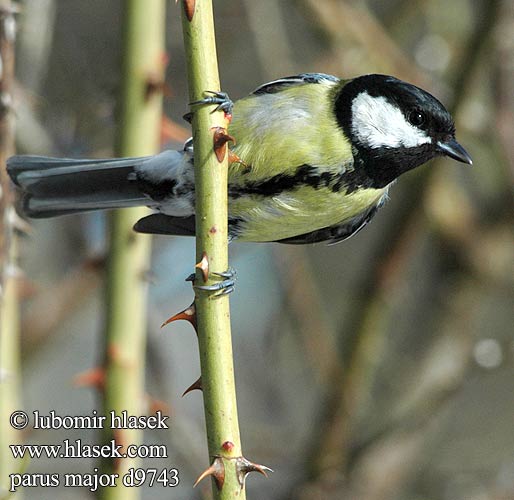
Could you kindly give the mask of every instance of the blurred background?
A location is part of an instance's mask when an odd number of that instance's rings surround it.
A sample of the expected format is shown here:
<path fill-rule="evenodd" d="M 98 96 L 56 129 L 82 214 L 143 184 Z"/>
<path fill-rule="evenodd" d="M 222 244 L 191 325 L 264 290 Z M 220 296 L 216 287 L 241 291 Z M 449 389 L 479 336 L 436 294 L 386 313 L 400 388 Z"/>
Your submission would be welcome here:
<path fill-rule="evenodd" d="M 273 244 L 231 244 L 231 262 L 240 276 L 231 302 L 237 390 L 244 455 L 277 471 L 269 479 L 249 477 L 247 498 L 273 500 L 353 499 L 361 500 L 514 500 L 514 250 L 513 211 L 514 147 L 514 3 L 510 0 L 245 0 L 233 2 L 214 1 L 221 86 L 236 100 L 266 81 L 290 74 L 319 71 L 346 77 L 372 72 L 391 74 L 426 88 L 452 109 L 457 122 L 457 137 L 475 160 L 472 168 L 443 159 L 404 175 L 390 193 L 391 199 L 368 227 L 349 241 L 333 246 L 290 247 Z M 25 0 L 18 18 L 16 114 L 18 152 L 73 157 L 112 156 L 119 82 L 121 1 L 110 0 Z M 25 273 L 22 308 L 23 401 L 25 409 L 69 415 L 90 414 L 98 405 L 96 390 L 74 384 L 77 375 L 96 366 L 101 357 L 103 314 L 102 264 L 106 249 L 105 214 L 95 214 L 31 222 L 31 233 L 19 243 L 20 264 Z M 182 392 L 200 375 L 197 345 L 193 329 L 182 322 L 159 329 L 165 318 L 191 304 L 191 286 L 183 281 L 194 265 L 194 239 L 155 237 L 151 262 L 146 390 L 168 406 L 170 430 L 145 435 L 146 442 L 167 444 L 170 458 L 159 465 L 179 468 L 181 483 L 174 489 L 155 488 L 143 491 L 143 498 L 208 499 L 209 481 L 193 490 L 192 483 L 207 464 L 202 397 L 197 391 L 181 399 Z M 179 6 L 168 2 L 167 37 L 168 57 L 162 147 L 177 147 L 190 133 L 181 116 L 189 110 Z M 88 460 L 39 460 L 31 461 L 28 472 L 91 472 L 95 462 Z M 92 496 L 86 489 L 25 488 L 25 499 L 80 499 Z M 30 431 L 25 440 L 31 443 L 60 443 L 62 431 Z M 71 430 L 64 437 L 95 442 L 95 431 Z"/>

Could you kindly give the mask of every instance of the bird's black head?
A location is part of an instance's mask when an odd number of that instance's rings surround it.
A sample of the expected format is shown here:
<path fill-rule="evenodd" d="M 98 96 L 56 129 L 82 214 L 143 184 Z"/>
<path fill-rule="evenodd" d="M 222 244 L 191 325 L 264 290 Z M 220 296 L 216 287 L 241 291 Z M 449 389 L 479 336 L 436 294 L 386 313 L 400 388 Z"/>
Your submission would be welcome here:
<path fill-rule="evenodd" d="M 425 163 L 436 156 L 445 155 L 462 162 L 472 164 L 471 158 L 455 139 L 455 127 L 452 117 L 441 102 L 424 90 L 390 76 L 373 74 L 358 77 L 343 84 L 336 97 L 335 110 L 337 121 L 351 141 L 355 159 L 366 172 L 374 187 L 382 187 L 390 183 L 403 173 Z"/>

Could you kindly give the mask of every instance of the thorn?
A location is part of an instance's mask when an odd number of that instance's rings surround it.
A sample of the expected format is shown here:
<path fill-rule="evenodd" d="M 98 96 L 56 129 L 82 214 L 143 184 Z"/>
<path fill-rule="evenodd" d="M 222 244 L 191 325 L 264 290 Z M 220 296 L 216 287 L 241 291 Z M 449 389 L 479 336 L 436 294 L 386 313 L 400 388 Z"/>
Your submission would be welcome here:
<path fill-rule="evenodd" d="M 203 391 L 201 376 L 197 379 L 197 380 L 186 389 L 182 395 L 182 397 L 183 397 L 194 390 L 199 390 Z"/>
<path fill-rule="evenodd" d="M 189 322 L 193 327 L 196 331 L 196 314 L 195 301 L 189 307 L 171 317 L 164 322 L 161 326 L 162 328 L 172 322 L 180 320 L 184 320 Z"/>
<path fill-rule="evenodd" d="M 208 257 L 206 252 L 203 252 L 201 261 L 195 265 L 195 268 L 200 269 L 202 273 L 203 281 L 207 282 L 209 274 L 209 264 Z"/>
<path fill-rule="evenodd" d="M 229 150 L 228 154 L 228 158 L 229 164 L 239 164 L 243 166 L 243 173 L 249 173 L 251 170 L 251 166 L 250 166 L 243 161 L 236 153 L 231 150 Z"/>
<path fill-rule="evenodd" d="M 102 367 L 94 367 L 94 368 L 78 374 L 74 377 L 73 381 L 73 385 L 77 387 L 91 387 L 96 389 L 101 392 L 105 386 L 105 369 Z"/>
<path fill-rule="evenodd" d="M 189 22 L 191 22 L 193 18 L 195 10 L 195 0 L 183 0 L 184 10 L 184 11 Z"/>
<path fill-rule="evenodd" d="M 227 441 L 222 444 L 221 448 L 225 451 L 229 453 L 233 450 L 235 446 L 233 442 L 229 441 Z"/>
<path fill-rule="evenodd" d="M 226 129 L 222 127 L 216 126 L 218 127 L 213 127 L 214 131 L 214 136 L 213 140 L 214 146 L 214 151 L 216 155 L 218 162 L 222 162 L 225 157 L 228 142 L 236 143 L 235 138 L 228 134 Z"/>
<path fill-rule="evenodd" d="M 223 487 L 225 476 L 225 469 L 223 461 L 221 457 L 216 457 L 212 463 L 198 478 L 194 484 L 193 488 L 197 486 L 204 478 L 210 475 L 213 476 L 218 490 L 221 490 Z"/>
<path fill-rule="evenodd" d="M 241 456 L 236 458 L 236 469 L 239 482 L 242 488 L 245 483 L 246 477 L 249 473 L 253 472 L 257 472 L 266 477 L 268 477 L 268 472 L 273 472 L 272 469 L 263 465 L 257 464 L 254 463 Z"/>

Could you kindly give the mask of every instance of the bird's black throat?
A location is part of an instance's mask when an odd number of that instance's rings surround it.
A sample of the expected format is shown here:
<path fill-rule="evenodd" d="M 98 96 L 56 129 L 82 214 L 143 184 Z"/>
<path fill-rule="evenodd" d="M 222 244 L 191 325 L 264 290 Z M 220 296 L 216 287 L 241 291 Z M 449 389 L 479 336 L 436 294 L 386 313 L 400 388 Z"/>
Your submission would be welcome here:
<path fill-rule="evenodd" d="M 414 148 L 399 147 L 395 148 L 374 148 L 354 147 L 353 150 L 355 168 L 353 173 L 356 178 L 353 184 L 357 181 L 362 185 L 378 189 L 386 186 L 397 179 L 400 175 L 425 163 L 438 155 L 432 144 L 427 143 Z"/>

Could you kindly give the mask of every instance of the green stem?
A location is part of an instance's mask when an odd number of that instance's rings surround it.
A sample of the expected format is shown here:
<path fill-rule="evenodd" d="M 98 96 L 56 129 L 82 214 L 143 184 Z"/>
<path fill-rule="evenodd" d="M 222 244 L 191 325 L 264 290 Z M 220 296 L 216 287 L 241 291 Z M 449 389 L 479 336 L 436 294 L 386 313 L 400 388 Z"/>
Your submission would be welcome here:
<path fill-rule="evenodd" d="M 231 338 L 229 304 L 228 295 L 216 298 L 209 294 L 201 292 L 195 297 L 206 425 L 209 453 L 211 462 L 218 456 L 222 457 L 225 470 L 223 487 L 219 490 L 213 485 L 214 499 L 245 498 L 244 486 L 239 485 L 235 458 L 242 455 L 238 422 Z M 227 155 L 221 163 L 213 152 L 213 136 L 215 127 L 228 127 L 223 111 L 212 113 L 212 106 L 197 106 L 192 121 L 195 156 L 196 224 L 196 255 L 198 263 L 206 253 L 210 271 L 220 272 L 228 268 Z M 220 88 L 217 63 L 211 0 L 184 0 L 183 5 L 183 29 L 187 63 L 190 101 L 205 98 L 205 91 L 216 91 Z M 202 274 L 197 272 L 196 283 L 203 283 Z M 189 20 L 186 12 L 192 13 Z"/>
<path fill-rule="evenodd" d="M 135 221 L 148 213 L 145 208 L 132 208 L 115 211 L 110 218 L 110 230 L 111 242 L 107 280 L 105 358 L 106 380 L 104 398 L 104 411 L 107 417 L 112 410 L 119 414 L 126 409 L 128 415 L 140 415 L 144 413 L 144 368 L 146 341 L 146 294 L 147 288 L 144 277 L 147 270 L 150 256 L 150 240 L 149 236 L 134 233 L 132 227 Z M 122 84 L 119 129 L 116 151 L 118 156 L 140 156 L 154 154 L 159 149 L 159 130 L 161 121 L 162 95 L 157 90 L 163 78 L 164 62 L 165 0 L 124 0 L 123 5 L 123 53 Z M 109 440 L 116 438 L 118 445 L 138 444 L 141 440 L 141 432 L 133 430 L 120 430 L 115 435 L 107 428 L 104 439 Z M 117 488 L 105 488 L 101 496 L 106 499 L 121 498 L 125 500 L 139 497 L 138 488 L 125 488 L 119 480 Z M 136 460 L 127 458 L 117 462 L 106 463 L 105 468 L 123 475 L 131 467 L 137 467 Z"/>

